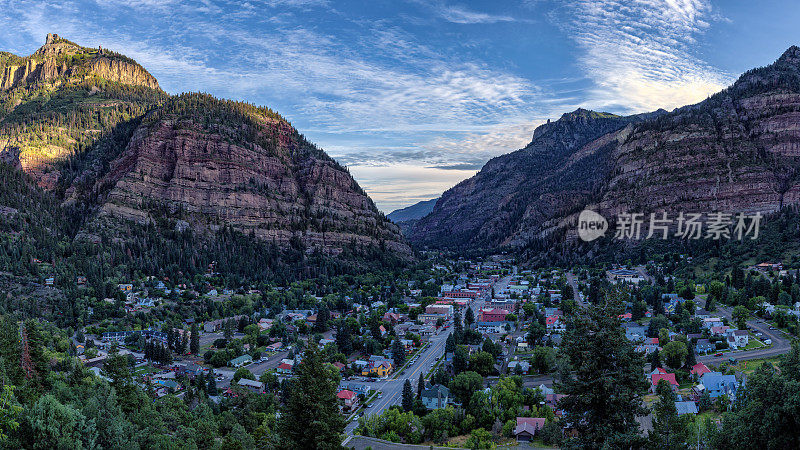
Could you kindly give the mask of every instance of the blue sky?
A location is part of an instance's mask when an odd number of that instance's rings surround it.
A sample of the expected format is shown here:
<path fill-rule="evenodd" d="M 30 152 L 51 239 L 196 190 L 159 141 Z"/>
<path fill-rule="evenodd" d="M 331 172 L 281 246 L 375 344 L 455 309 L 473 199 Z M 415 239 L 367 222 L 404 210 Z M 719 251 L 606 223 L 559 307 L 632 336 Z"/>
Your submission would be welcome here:
<path fill-rule="evenodd" d="M 87 46 L 103 46 L 132 56 L 154 74 L 167 92 L 201 91 L 269 106 L 287 117 L 300 131 L 345 165 L 385 212 L 433 197 L 474 173 L 490 158 L 525 146 L 536 125 L 579 107 L 628 114 L 695 103 L 732 82 L 743 71 L 773 62 L 789 45 L 800 44 L 800 4 L 777 1 L 636 0 L 560 1 L 534 0 L 480 1 L 431 0 L 391 1 L 273 0 L 180 2 L 167 0 L 31 1 L 0 1 L 0 49 L 26 56 L 43 44 L 46 33 L 53 32 Z"/>

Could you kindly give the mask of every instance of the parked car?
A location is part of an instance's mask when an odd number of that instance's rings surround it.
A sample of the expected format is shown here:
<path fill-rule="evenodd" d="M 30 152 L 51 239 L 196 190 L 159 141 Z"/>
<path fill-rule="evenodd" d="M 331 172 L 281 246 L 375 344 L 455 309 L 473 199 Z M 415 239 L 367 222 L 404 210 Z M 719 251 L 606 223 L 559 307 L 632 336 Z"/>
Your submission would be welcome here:
<path fill-rule="evenodd" d="M 719 352 L 714 355 L 715 357 L 719 357 L 723 356 L 723 353 L 721 352 Z"/>

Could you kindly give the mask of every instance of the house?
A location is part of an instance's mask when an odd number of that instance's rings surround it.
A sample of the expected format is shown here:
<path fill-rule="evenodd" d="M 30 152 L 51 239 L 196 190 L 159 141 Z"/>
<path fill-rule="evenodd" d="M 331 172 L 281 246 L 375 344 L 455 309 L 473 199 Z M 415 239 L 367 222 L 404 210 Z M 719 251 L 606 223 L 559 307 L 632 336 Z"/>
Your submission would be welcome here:
<path fill-rule="evenodd" d="M 367 376 L 371 374 L 378 376 L 380 378 L 386 378 L 392 370 L 394 365 L 394 360 L 378 355 L 371 355 L 368 362 L 361 367 L 362 371 L 362 376 Z M 359 361 L 354 362 L 359 364 Z"/>
<path fill-rule="evenodd" d="M 526 374 L 530 371 L 530 363 L 526 361 L 510 361 L 508 364 L 508 373 L 513 374 L 517 373 L 517 366 L 521 371 L 521 373 Z"/>
<path fill-rule="evenodd" d="M 339 386 L 339 390 L 345 390 L 343 389 L 349 390 L 356 393 L 356 394 L 365 396 L 369 395 L 370 389 L 369 385 L 364 384 L 343 382 Z"/>
<path fill-rule="evenodd" d="M 292 363 L 287 362 L 283 362 L 277 366 L 277 372 L 280 374 L 288 375 L 292 373 L 294 364 Z"/>
<path fill-rule="evenodd" d="M 229 366 L 234 367 L 240 367 L 246 364 L 248 364 L 252 362 L 252 357 L 249 355 L 245 354 L 245 355 L 240 356 L 229 361 Z"/>
<path fill-rule="evenodd" d="M 341 410 L 349 412 L 354 410 L 358 408 L 359 403 L 359 399 L 357 394 L 351 390 L 345 389 L 341 389 L 337 394 L 337 398 L 339 401 Z"/>
<path fill-rule="evenodd" d="M 659 373 L 650 375 L 651 381 L 651 392 L 655 393 L 658 384 L 662 379 L 668 382 L 673 392 L 676 392 L 678 388 L 678 384 L 675 377 L 675 373 Z"/>
<path fill-rule="evenodd" d="M 703 363 L 699 363 L 695 365 L 691 369 L 690 373 L 695 376 L 700 377 L 705 374 L 711 372 L 709 368 L 704 364 Z"/>
<path fill-rule="evenodd" d="M 481 311 L 479 322 L 504 322 L 509 312 L 506 310 L 494 308 L 486 310 L 486 309 Z"/>
<path fill-rule="evenodd" d="M 531 441 L 538 431 L 542 429 L 546 421 L 545 418 L 516 417 L 516 426 L 513 433 L 518 442 L 526 442 Z"/>
<path fill-rule="evenodd" d="M 617 316 L 624 322 L 630 322 L 632 319 L 632 313 L 624 313 Z"/>
<path fill-rule="evenodd" d="M 263 331 L 269 330 L 272 326 L 274 321 L 273 319 L 263 318 L 259 320 L 258 325 L 260 330 Z"/>
<path fill-rule="evenodd" d="M 252 392 L 262 394 L 260 393 L 264 393 L 264 383 L 259 381 L 252 380 L 244 378 L 242 378 L 236 383 L 240 386 Z"/>
<path fill-rule="evenodd" d="M 710 328 L 711 334 L 711 335 L 716 336 L 725 336 L 730 327 L 726 326 L 715 326 Z"/>
<path fill-rule="evenodd" d="M 424 390 L 421 396 L 422 402 L 425 407 L 430 410 L 443 408 L 448 404 L 450 392 L 448 388 L 442 385 L 433 385 Z"/>
<path fill-rule="evenodd" d="M 551 316 L 545 318 L 546 326 L 547 330 L 552 333 L 553 332 L 558 333 L 566 331 L 566 324 L 562 321 L 560 316 L 555 315 Z"/>
<path fill-rule="evenodd" d="M 655 351 L 660 349 L 659 342 L 659 338 L 647 338 L 643 343 L 636 346 L 635 349 L 637 352 L 644 353 L 647 355 L 649 355 Z"/>
<path fill-rule="evenodd" d="M 209 333 L 218 331 L 222 330 L 224 326 L 228 321 L 233 320 L 236 324 L 244 315 L 237 315 L 231 317 L 219 319 L 211 321 L 205 322 L 203 328 L 205 332 Z"/>
<path fill-rule="evenodd" d="M 736 348 L 734 349 L 742 348 L 748 345 L 749 341 L 749 333 L 745 330 L 738 330 L 728 329 L 726 333 L 728 344 L 731 348 Z"/>
<path fill-rule="evenodd" d="M 695 351 L 699 354 L 712 352 L 716 350 L 715 344 L 711 343 L 709 339 L 699 339 L 695 346 Z"/>
<path fill-rule="evenodd" d="M 734 375 L 724 375 L 719 372 L 709 372 L 701 376 L 699 384 L 693 388 L 695 394 L 699 397 L 703 392 L 707 390 L 711 398 L 714 399 L 726 394 L 731 401 L 735 400 L 739 384 Z"/>
<path fill-rule="evenodd" d="M 678 415 L 691 414 L 698 414 L 698 410 L 697 405 L 694 401 L 679 401 L 674 403 L 678 414 Z"/>
<path fill-rule="evenodd" d="M 625 331 L 626 337 L 628 340 L 635 341 L 644 340 L 646 336 L 647 327 L 638 324 L 634 322 L 628 323 L 623 323 L 622 326 Z"/>
<path fill-rule="evenodd" d="M 722 319 L 715 317 L 709 317 L 704 319 L 703 320 L 702 327 L 705 329 L 709 329 L 709 330 L 713 327 L 720 327 L 724 325 Z"/>
<path fill-rule="evenodd" d="M 704 320 L 710 317 L 710 313 L 704 309 L 700 308 L 701 309 L 696 309 L 695 312 L 694 316 L 699 319 Z"/>
<path fill-rule="evenodd" d="M 386 312 L 383 317 L 382 320 L 389 323 L 393 324 L 397 324 L 400 320 L 400 319 L 399 315 L 393 312 Z"/>

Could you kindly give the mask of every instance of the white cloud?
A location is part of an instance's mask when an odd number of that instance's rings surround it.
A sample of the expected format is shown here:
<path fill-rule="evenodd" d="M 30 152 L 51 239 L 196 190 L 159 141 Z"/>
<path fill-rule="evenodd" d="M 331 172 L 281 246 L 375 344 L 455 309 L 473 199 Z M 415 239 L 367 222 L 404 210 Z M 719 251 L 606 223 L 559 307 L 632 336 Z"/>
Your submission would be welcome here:
<path fill-rule="evenodd" d="M 730 81 L 731 77 L 705 63 L 696 56 L 697 39 L 709 26 L 709 21 L 713 18 L 711 4 L 706 0 L 604 0 L 600 1 L 581 0 L 569 3 L 555 18 L 584 51 L 578 61 L 596 85 L 586 102 L 588 106 L 599 109 L 608 108 L 635 112 L 650 111 L 659 108 L 669 109 L 703 100 L 710 94 L 720 90 Z"/>
<path fill-rule="evenodd" d="M 516 20 L 514 17 L 503 15 L 496 15 L 480 12 L 470 10 L 462 6 L 455 5 L 453 6 L 443 6 L 438 9 L 439 15 L 444 19 L 452 23 L 465 24 L 480 24 L 504 22 L 512 22 Z"/>
<path fill-rule="evenodd" d="M 387 213 L 399 208 L 407 206 L 422 200 L 426 200 L 440 196 L 442 192 L 456 184 L 462 180 L 475 174 L 477 170 L 447 170 L 423 167 L 413 164 L 398 164 L 396 165 L 379 167 L 369 166 L 348 166 L 349 171 L 375 202 L 379 209 Z"/>

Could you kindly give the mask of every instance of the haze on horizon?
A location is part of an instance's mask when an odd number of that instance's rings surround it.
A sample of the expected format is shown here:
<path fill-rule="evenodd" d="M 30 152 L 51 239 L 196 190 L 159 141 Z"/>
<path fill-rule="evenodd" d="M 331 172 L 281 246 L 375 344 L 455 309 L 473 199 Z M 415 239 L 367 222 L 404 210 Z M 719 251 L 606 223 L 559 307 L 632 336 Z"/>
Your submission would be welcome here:
<path fill-rule="evenodd" d="M 385 213 L 435 196 L 474 173 L 490 158 L 525 146 L 536 125 L 579 107 L 622 114 L 672 108 L 700 101 L 733 81 L 743 70 L 772 63 L 789 45 L 800 44 L 800 7 L 782 2 L 730 2 L 699 0 L 572 1 L 522 0 L 509 2 L 453 1 L 363 2 L 316 0 L 225 1 L 178 2 L 173 0 L 23 1 L 0 0 L 0 49 L 27 56 L 42 44 L 49 31 L 87 46 L 103 46 L 133 57 L 157 78 L 166 92 L 198 91 L 269 106 L 291 120 L 299 130 L 347 167 Z"/>

